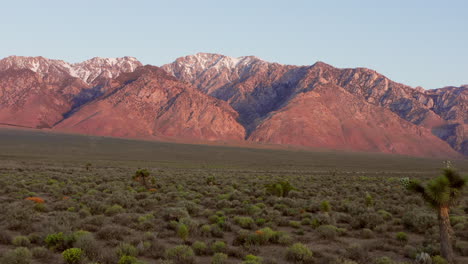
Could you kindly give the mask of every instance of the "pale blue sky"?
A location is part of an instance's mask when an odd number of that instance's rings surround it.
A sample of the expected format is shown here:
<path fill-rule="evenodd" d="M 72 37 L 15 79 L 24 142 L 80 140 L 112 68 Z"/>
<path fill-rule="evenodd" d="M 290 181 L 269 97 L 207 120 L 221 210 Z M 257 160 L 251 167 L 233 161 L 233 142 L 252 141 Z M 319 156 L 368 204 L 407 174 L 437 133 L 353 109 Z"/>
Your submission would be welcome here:
<path fill-rule="evenodd" d="M 212 52 L 233 56 L 254 55 L 266 60 L 286 64 L 309 65 L 319 60 L 338 67 L 363 67 L 372 68 L 398 82 L 426 88 L 435 88 L 450 85 L 468 84 L 468 1 L 448 0 L 444 1 L 418 0 L 307 1 L 241 0 L 230 1 L 212 0 L 187 1 L 99 0 L 61 1 L 33 0 L 28 1 L 17 0 L 2 2 L 0 18 L 0 58 L 12 55 L 41 56 L 75 62 L 97 56 L 106 57 L 135 56 L 145 64 L 160 65 L 171 62 L 178 57 L 201 52 Z"/>

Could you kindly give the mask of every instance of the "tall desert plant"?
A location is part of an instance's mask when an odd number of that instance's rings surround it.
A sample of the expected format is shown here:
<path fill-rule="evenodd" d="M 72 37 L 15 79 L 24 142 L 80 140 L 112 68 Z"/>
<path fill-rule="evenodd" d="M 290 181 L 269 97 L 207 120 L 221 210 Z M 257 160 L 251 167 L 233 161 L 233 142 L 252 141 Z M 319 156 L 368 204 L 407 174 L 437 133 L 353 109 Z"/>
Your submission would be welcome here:
<path fill-rule="evenodd" d="M 442 256 L 450 263 L 454 263 L 454 258 L 452 246 L 452 233 L 453 233 L 449 217 L 450 209 L 458 200 L 462 194 L 463 188 L 467 185 L 467 181 L 460 174 L 450 167 L 446 167 L 443 171 L 442 175 L 432 180 L 424 186 L 419 181 L 406 179 L 403 182 L 407 189 L 413 192 L 420 194 L 429 205 L 436 210 L 438 218 L 440 235 L 440 244 Z"/>

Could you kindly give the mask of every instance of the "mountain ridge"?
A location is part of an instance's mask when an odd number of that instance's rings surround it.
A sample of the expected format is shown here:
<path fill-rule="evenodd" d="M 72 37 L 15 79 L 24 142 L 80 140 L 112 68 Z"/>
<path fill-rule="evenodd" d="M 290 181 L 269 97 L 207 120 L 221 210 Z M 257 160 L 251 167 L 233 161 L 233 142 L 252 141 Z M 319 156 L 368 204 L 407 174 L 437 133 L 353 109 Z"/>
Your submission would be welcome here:
<path fill-rule="evenodd" d="M 178 58 L 173 62 L 160 67 L 144 65 L 133 57 L 111 58 L 96 57 L 79 63 L 70 63 L 38 57 L 11 56 L 0 60 L 0 123 L 91 134 L 141 138 L 160 138 L 196 140 L 230 140 L 340 149 L 407 154 L 421 156 L 456 156 L 452 149 L 468 156 L 468 144 L 466 140 L 466 122 L 467 86 L 450 86 L 432 90 L 425 90 L 394 82 L 374 70 L 361 67 L 340 69 L 320 61 L 308 66 L 287 65 L 265 61 L 255 56 L 231 57 L 219 54 L 199 53 Z M 352 108 L 353 116 L 346 113 Z M 324 130 L 316 130 L 319 125 Z"/>

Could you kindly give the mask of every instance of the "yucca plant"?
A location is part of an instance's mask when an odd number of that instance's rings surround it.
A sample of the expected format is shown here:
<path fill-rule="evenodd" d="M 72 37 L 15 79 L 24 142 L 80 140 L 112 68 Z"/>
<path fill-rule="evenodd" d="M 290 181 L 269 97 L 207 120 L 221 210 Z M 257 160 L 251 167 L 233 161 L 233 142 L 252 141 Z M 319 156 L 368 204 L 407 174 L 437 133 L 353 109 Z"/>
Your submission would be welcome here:
<path fill-rule="evenodd" d="M 432 180 L 424 186 L 419 182 L 415 180 L 404 179 L 403 183 L 408 190 L 420 194 L 429 205 L 437 211 L 439 225 L 441 254 L 449 263 L 453 263 L 454 259 L 452 245 L 452 230 L 449 217 L 450 209 L 458 200 L 462 193 L 463 188 L 466 186 L 467 182 L 460 174 L 451 168 L 445 168 L 442 175 Z"/>
<path fill-rule="evenodd" d="M 133 180 L 138 182 L 142 184 L 145 188 L 149 188 L 150 176 L 150 172 L 146 169 L 138 169 L 135 173 L 132 178 Z"/>

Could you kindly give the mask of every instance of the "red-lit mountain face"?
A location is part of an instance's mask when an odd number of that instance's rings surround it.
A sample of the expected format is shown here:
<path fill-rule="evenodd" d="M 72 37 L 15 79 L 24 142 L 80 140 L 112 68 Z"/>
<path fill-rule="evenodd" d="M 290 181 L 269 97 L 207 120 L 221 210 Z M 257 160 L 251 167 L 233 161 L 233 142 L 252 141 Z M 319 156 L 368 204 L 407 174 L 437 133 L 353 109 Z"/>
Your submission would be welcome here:
<path fill-rule="evenodd" d="M 453 149 L 468 155 L 466 135 L 467 87 L 453 87 L 426 91 L 421 88 L 414 88 L 394 82 L 375 71 L 363 68 L 351 69 L 338 69 L 321 62 L 308 66 L 295 66 L 270 63 L 254 57 L 232 58 L 216 54 L 199 53 L 195 55 L 180 58 L 162 68 L 181 80 L 194 84 L 202 91 L 217 98 L 227 101 L 240 115 L 239 121 L 247 128 L 249 140 L 306 145 L 317 145 L 342 148 L 361 149 L 410 154 L 417 152 L 416 148 L 426 148 L 435 141 L 433 134 L 449 143 Z M 361 117 L 375 130 L 371 132 L 361 124 L 346 130 L 345 135 L 357 133 L 361 135 L 360 129 L 365 129 L 368 140 L 361 140 L 363 145 L 359 146 L 340 140 L 324 139 L 335 134 L 336 130 L 325 129 L 328 125 L 348 111 L 342 103 L 342 109 L 335 108 L 334 112 L 329 113 L 329 118 L 322 117 L 322 123 L 317 124 L 317 113 L 313 114 L 309 111 L 317 112 L 320 104 L 309 96 L 312 91 L 319 95 L 326 92 L 336 93 L 336 103 L 343 97 L 347 98 L 342 102 L 358 104 L 362 107 L 375 107 L 366 114 L 361 113 Z M 292 131 L 298 130 L 293 137 L 277 131 L 266 131 L 269 122 L 278 121 L 277 115 L 281 115 L 283 122 L 302 119 L 302 124 L 313 123 L 316 130 L 322 130 L 321 134 L 315 135 L 300 125 L 289 124 L 287 127 Z M 382 107 L 388 111 L 378 114 L 387 116 L 387 120 L 393 120 L 395 125 L 400 124 L 398 128 L 385 128 L 385 134 L 393 135 L 385 140 L 369 144 L 364 142 L 373 141 L 377 134 L 381 135 L 374 116 Z M 420 133 L 418 143 L 413 143 L 412 151 L 404 150 L 396 145 L 406 144 L 395 139 L 404 138 L 415 133 L 414 127 L 418 127 L 429 133 Z M 333 104 L 332 96 L 324 107 Z M 300 108 L 296 108 L 300 101 L 304 105 Z M 352 119 L 358 117 L 348 116 L 346 120 Z"/>
<path fill-rule="evenodd" d="M 184 57 L 162 67 L 144 66 L 134 58 L 128 57 L 114 59 L 96 58 L 80 63 L 70 64 L 62 61 L 36 57 L 10 57 L 0 60 L 0 124 L 7 125 L 42 128 L 71 132 L 122 137 L 175 140 L 187 142 L 224 141 L 243 141 L 338 149 L 382 152 L 426 156 L 452 157 L 457 156 L 455 150 L 468 155 L 466 135 L 467 109 L 467 87 L 449 87 L 433 90 L 416 89 L 394 82 L 372 70 L 362 68 L 352 69 L 339 69 L 320 62 L 310 66 L 294 66 L 267 62 L 252 56 L 236 58 L 215 54 L 200 53 L 195 55 Z"/>

